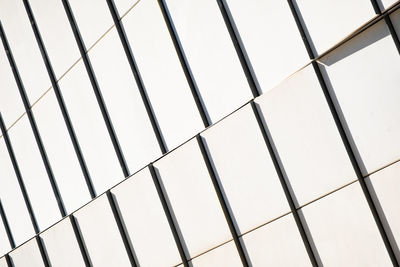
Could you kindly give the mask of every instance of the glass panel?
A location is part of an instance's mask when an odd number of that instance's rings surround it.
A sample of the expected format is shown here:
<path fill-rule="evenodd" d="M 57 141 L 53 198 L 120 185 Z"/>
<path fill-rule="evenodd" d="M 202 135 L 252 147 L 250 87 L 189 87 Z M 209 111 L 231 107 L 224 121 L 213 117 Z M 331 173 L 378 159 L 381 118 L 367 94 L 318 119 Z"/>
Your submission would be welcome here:
<path fill-rule="evenodd" d="M 32 105 L 50 86 L 50 81 L 44 64 L 34 35 L 22 1 L 8 0 L 2 0 L 0 3 L 0 17 L 18 68 L 21 78 L 24 83 L 26 92 Z"/>
<path fill-rule="evenodd" d="M 264 117 L 266 126 L 273 141 L 282 163 L 289 183 L 294 192 L 299 205 L 309 202 L 354 180 L 356 177 L 333 119 L 316 76 L 312 67 L 308 66 L 286 80 L 279 86 L 256 100 Z"/>
<path fill-rule="evenodd" d="M 306 27 L 310 35 L 316 51 L 320 54 L 328 49 L 366 22 L 374 17 L 375 13 L 370 1 L 358 0 L 349 1 L 343 0 L 330 1 L 310 0 L 296 0 Z"/>
<path fill-rule="evenodd" d="M 301 209 L 303 213 L 323 266 L 390 266 L 391 262 L 387 252 L 362 191 L 360 185 L 356 182 Z"/>
<path fill-rule="evenodd" d="M 90 196 L 88 191 L 87 186 L 69 135 L 66 128 L 64 121 L 53 90 L 51 90 L 32 108 L 41 136 L 44 145 L 55 177 L 62 197 L 68 213 L 72 212 L 90 200 Z"/>
<path fill-rule="evenodd" d="M 116 30 L 113 28 L 89 53 L 92 63 L 95 72 L 112 121 L 125 157 L 131 172 L 132 173 L 160 156 L 161 153 L 137 86 L 134 77 L 130 68 Z"/>
<path fill-rule="evenodd" d="M 160 10 L 156 1 L 148 0 L 141 0 L 135 7 L 123 20 L 138 67 L 162 132 L 169 149 L 173 148 L 190 138 L 202 129 L 203 125 L 188 85 L 171 40 Z M 143 30 L 143 25 L 146 25 L 146 31 Z"/>
<path fill-rule="evenodd" d="M 0 138 L 0 178 L 0 198 L 8 220 L 16 245 L 19 245 L 35 234 L 30 219 L 14 170 L 3 138 Z"/>
<path fill-rule="evenodd" d="M 196 140 L 191 140 L 183 146 L 164 157 L 154 164 L 162 179 L 162 182 L 178 224 L 188 250 L 190 256 L 193 257 L 230 239 L 231 235 L 209 175 L 198 146 Z"/>
<path fill-rule="evenodd" d="M 44 242 L 45 248 L 50 262 L 52 266 L 62 267 L 81 266 L 85 266 L 77 241 L 76 241 L 72 226 L 69 217 L 68 217 L 50 228 L 44 232 L 40 235 Z"/>
<path fill-rule="evenodd" d="M 122 215 L 126 228 L 131 238 L 131 242 L 135 252 L 136 257 L 140 266 L 174 266 L 180 263 L 181 259 L 172 234 L 152 178 L 147 168 L 131 177 L 116 187 L 112 192 L 116 197 L 118 204 L 119 210 Z"/>
<path fill-rule="evenodd" d="M 381 21 L 326 56 L 320 60 L 321 65 L 326 72 L 325 77 L 330 90 L 333 91 L 345 121 L 350 139 L 364 175 L 368 174 L 377 169 L 400 158 L 400 109 L 400 92 L 398 84 L 400 84 L 400 58 L 395 46 L 384 21 Z"/>
<path fill-rule="evenodd" d="M 168 7 L 177 30 L 181 42 L 200 92 L 212 121 L 217 121 L 243 104 L 248 100 L 252 98 L 250 89 L 221 14 L 216 0 L 199 0 L 195 1 L 175 0 L 167 0 Z M 207 14 L 206 19 L 203 14 Z"/>
<path fill-rule="evenodd" d="M 80 53 L 72 32 L 68 19 L 61 1 L 47 0 L 29 0 L 38 26 L 49 56 L 52 61 L 52 65 L 57 78 L 60 78 L 80 57 Z"/>
<path fill-rule="evenodd" d="M 35 141 L 27 116 L 24 116 L 20 121 L 9 130 L 9 134 L 14 151 L 29 197 L 39 225 L 40 229 L 45 229 L 59 219 L 61 214 L 58 208 L 56 200 L 44 165 L 36 142 Z"/>
<path fill-rule="evenodd" d="M 121 237 L 106 196 L 102 195 L 94 201 L 80 210 L 76 212 L 76 216 L 91 262 L 95 266 L 103 267 L 114 266 L 131 266 Z"/>
<path fill-rule="evenodd" d="M 270 1 L 253 0 L 249 1 L 233 0 L 227 0 L 232 15 L 252 64 L 262 91 L 265 92 L 273 87 L 282 80 L 297 70 L 308 62 L 309 58 L 305 47 L 288 4 L 286 1 Z"/>
<path fill-rule="evenodd" d="M 142 0 L 114 0 L 116 6 L 120 15 L 122 16 L 138 3 L 140 1 L 144 1 Z"/>
<path fill-rule="evenodd" d="M 81 60 L 59 83 L 61 89 L 75 130 L 92 179 L 98 194 L 106 190 L 123 178 L 123 174 L 109 136 L 92 88 Z"/>
<path fill-rule="evenodd" d="M 249 104 L 226 119 L 205 131 L 202 135 L 204 137 L 219 179 L 241 233 L 245 232 L 279 216 L 290 210 L 279 180 L 269 154 L 252 109 Z"/>
<path fill-rule="evenodd" d="M 36 239 L 32 239 L 16 249 L 9 254 L 13 263 L 14 267 L 24 267 L 28 266 L 33 267 L 40 267 L 45 266 L 42 259 Z"/>
<path fill-rule="evenodd" d="M 201 266 L 207 267 L 208 266 L 228 266 L 232 267 L 237 266 L 243 266 L 235 245 L 233 241 L 232 241 L 224 245 L 214 249 L 198 257 L 194 258 L 191 262 L 194 267 Z"/>
<path fill-rule="evenodd" d="M 243 236 L 242 239 L 245 245 L 245 249 L 250 260 L 253 266 L 312 266 L 302 240 L 298 229 L 292 215 L 290 214 L 281 218 L 251 232 Z"/>

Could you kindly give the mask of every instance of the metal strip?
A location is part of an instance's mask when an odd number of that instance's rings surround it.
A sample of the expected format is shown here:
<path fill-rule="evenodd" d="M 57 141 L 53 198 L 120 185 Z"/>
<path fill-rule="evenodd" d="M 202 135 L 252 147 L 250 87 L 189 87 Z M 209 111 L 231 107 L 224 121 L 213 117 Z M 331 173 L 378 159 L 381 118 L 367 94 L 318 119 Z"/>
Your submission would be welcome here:
<path fill-rule="evenodd" d="M 51 265 L 48 257 L 47 252 L 44 245 L 43 241 L 39 235 L 35 237 L 35 239 L 37 243 L 41 256 L 42 259 L 45 266 L 46 267 L 51 267 Z"/>
<path fill-rule="evenodd" d="M 4 227 L 6 231 L 7 235 L 10 245 L 10 246 L 13 250 L 15 247 L 15 243 L 10 227 L 7 217 L 2 204 L 1 199 L 0 202 L 0 216 L 3 222 Z"/>
<path fill-rule="evenodd" d="M 74 232 L 75 237 L 77 241 L 80 251 L 86 267 L 90 267 L 93 266 L 90 259 L 88 251 L 87 251 L 85 243 L 82 235 L 81 234 L 78 223 L 74 215 L 72 214 L 70 215 L 69 216 L 70 222 Z"/>

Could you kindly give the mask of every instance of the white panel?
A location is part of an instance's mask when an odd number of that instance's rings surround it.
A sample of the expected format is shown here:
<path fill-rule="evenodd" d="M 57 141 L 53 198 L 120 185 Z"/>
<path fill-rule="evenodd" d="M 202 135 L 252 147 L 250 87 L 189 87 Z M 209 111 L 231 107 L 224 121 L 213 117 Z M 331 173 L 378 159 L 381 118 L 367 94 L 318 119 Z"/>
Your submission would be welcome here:
<path fill-rule="evenodd" d="M 183 146 L 164 157 L 154 164 L 161 176 L 164 187 L 173 211 L 175 215 L 191 258 L 230 239 L 231 235 L 209 175 L 196 140 L 191 140 Z"/>
<path fill-rule="evenodd" d="M 319 255 L 324 266 L 391 266 L 391 262 L 372 215 L 360 186 L 357 182 L 350 185 L 303 208 L 302 209 L 304 216 Z"/>
<path fill-rule="evenodd" d="M 34 231 L 30 219 L 14 170 L 3 138 L 0 138 L 0 187 L 0 197 L 14 238 L 16 245 L 18 245 L 25 241 L 30 237 L 34 235 Z"/>
<path fill-rule="evenodd" d="M 198 257 L 194 258 L 191 262 L 194 267 L 202 267 L 202 266 L 206 267 L 211 266 L 228 267 L 243 266 L 235 245 L 233 241 L 230 242 L 212 250 Z"/>
<path fill-rule="evenodd" d="M 194 1 L 176 0 L 166 0 L 169 10 L 190 66 L 199 89 L 200 93 L 210 117 L 213 122 L 217 121 L 243 104 L 248 100 L 252 98 L 250 89 L 228 32 L 217 4 L 216 0 L 198 0 Z"/>
<path fill-rule="evenodd" d="M 356 178 L 342 142 L 315 74 L 312 67 L 308 66 L 292 76 L 275 89 L 265 94 L 256 100 L 259 105 L 283 165 L 290 184 L 299 203 L 301 205 L 348 183 Z"/>
<path fill-rule="evenodd" d="M 79 62 L 59 83 L 61 89 L 77 136 L 90 173 L 97 192 L 100 193 L 106 190 L 123 178 L 123 174 L 109 136 L 91 85 L 82 62 Z"/>
<path fill-rule="evenodd" d="M 139 1 L 144 1 L 142 0 L 116 0 L 114 1 L 120 15 L 121 16 L 125 15 L 126 12 L 136 5 Z"/>
<path fill-rule="evenodd" d="M 20 121 L 9 130 L 9 135 L 19 167 L 23 179 L 35 213 L 40 229 L 45 229 L 59 219 L 61 215 L 43 162 L 29 122 L 27 117 L 25 115 Z"/>
<path fill-rule="evenodd" d="M 13 263 L 14 267 L 27 267 L 25 266 L 34 267 L 40 267 L 45 266 L 42 259 L 38 245 L 36 239 L 32 239 L 16 249 L 9 254 Z"/>
<path fill-rule="evenodd" d="M 82 1 L 80 0 L 69 0 L 70 4 L 86 47 L 88 50 L 113 24 L 113 22 L 111 14 L 108 8 L 107 1 L 89 0 Z"/>
<path fill-rule="evenodd" d="M 0 259 L 0 267 L 9 267 L 7 264 L 5 257 L 1 258 Z"/>
<path fill-rule="evenodd" d="M 377 206 L 382 208 L 384 215 L 388 223 L 389 228 L 387 232 L 391 232 L 395 240 L 396 241 L 392 240 L 392 242 L 396 242 L 398 247 L 400 243 L 400 214 L 398 206 L 400 202 L 399 187 L 400 189 L 400 163 L 397 163 L 374 174 L 367 178 L 367 182 L 372 184 L 373 188 L 371 191 L 374 192 L 377 197 L 376 201 L 378 205 Z M 396 253 L 399 260 L 400 258 L 399 252 Z"/>
<path fill-rule="evenodd" d="M 181 259 L 162 206 L 157 192 L 149 171 L 147 168 L 131 177 L 116 187 L 112 192 L 116 197 L 119 209 L 121 213 L 132 243 L 138 262 L 141 266 L 173 266 L 180 263 Z"/>
<path fill-rule="evenodd" d="M 131 266 L 120 234 L 106 196 L 103 195 L 75 213 L 78 223 L 81 232 L 92 264 L 95 266 L 103 267 L 114 266 Z"/>
<path fill-rule="evenodd" d="M 32 108 L 41 136 L 44 145 L 56 180 L 67 211 L 72 212 L 90 200 L 90 197 L 85 180 L 64 121 L 55 95 L 52 89 Z"/>
<path fill-rule="evenodd" d="M 134 78 L 116 30 L 113 28 L 89 53 L 95 73 L 114 127 L 130 171 L 132 173 L 160 156 L 161 152 L 155 136 Z"/>
<path fill-rule="evenodd" d="M 377 2 L 379 3 L 382 9 L 383 10 L 384 10 L 395 4 L 395 3 L 399 1 L 397 0 L 378 0 Z"/>
<path fill-rule="evenodd" d="M 230 206 L 241 233 L 245 232 L 266 222 L 290 210 L 281 185 L 253 112 L 252 107 L 248 105 L 221 122 L 207 130 L 203 134 L 218 176 L 228 200 Z"/>
<path fill-rule="evenodd" d="M 248 1 L 236 0 L 228 0 L 227 2 L 240 35 L 263 92 L 267 91 L 292 73 L 299 69 L 309 61 L 309 57 L 288 4 L 286 1 L 264 0 L 252 0 Z"/>
<path fill-rule="evenodd" d="M 247 234 L 242 237 L 245 245 L 245 249 L 250 259 L 252 266 L 312 266 L 305 248 L 298 229 L 293 217 L 289 214 L 258 229 Z"/>
<path fill-rule="evenodd" d="M 40 235 L 44 242 L 45 248 L 50 262 L 52 266 L 62 267 L 79 266 L 85 266 L 85 264 L 82 257 L 69 217 L 68 217 L 44 232 Z"/>
<path fill-rule="evenodd" d="M 360 0 L 351 0 L 353 1 L 341 0 L 331 1 L 327 0 L 323 1 L 319 0 L 296 0 L 298 6 L 312 40 L 319 55 L 341 40 L 346 36 L 375 16 L 374 10 L 370 1 Z"/>
<path fill-rule="evenodd" d="M 25 111 L 15 80 L 13 75 L 12 70 L 3 47 L 1 47 L 0 58 L 0 89 L 1 87 L 0 96 L 0 111 L 6 127 L 7 128 L 19 118 Z M 2 134 L 0 132 L 0 137 Z"/>
<path fill-rule="evenodd" d="M 202 129 L 203 125 L 182 69 L 175 51 L 174 47 L 156 0 L 141 0 L 129 14 L 123 20 L 137 64 L 156 116 L 169 149 L 173 148 L 190 138 Z M 143 25 L 146 25 L 146 31 L 143 30 Z"/>
<path fill-rule="evenodd" d="M 50 81 L 44 64 L 34 35 L 22 1 L 8 0 L 2 0 L 0 3 L 0 17 L 14 57 L 22 80 L 25 86 L 26 92 L 32 105 L 50 86 Z"/>
<path fill-rule="evenodd" d="M 10 244 L 7 236 L 7 232 L 6 232 L 2 218 L 0 216 L 0 255 L 4 255 L 6 253 L 11 250 Z"/>
<path fill-rule="evenodd" d="M 362 167 L 364 175 L 400 158 L 400 123 L 400 105 L 400 92 L 398 84 L 400 83 L 400 58 L 384 21 L 383 20 L 320 60 L 328 74 L 328 85 L 335 93 L 345 120 L 356 146 L 355 150 L 357 154 L 359 162 Z"/>

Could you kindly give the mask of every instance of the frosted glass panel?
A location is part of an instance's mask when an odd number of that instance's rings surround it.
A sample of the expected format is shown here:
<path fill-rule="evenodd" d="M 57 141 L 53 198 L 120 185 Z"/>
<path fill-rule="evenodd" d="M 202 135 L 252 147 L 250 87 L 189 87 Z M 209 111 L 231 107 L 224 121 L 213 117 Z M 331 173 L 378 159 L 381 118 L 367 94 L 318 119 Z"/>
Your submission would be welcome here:
<path fill-rule="evenodd" d="M 235 245 L 233 241 L 230 242 L 212 250 L 198 257 L 194 258 L 191 262 L 194 267 L 220 266 L 233 267 L 237 266 L 238 267 L 243 266 Z"/>
<path fill-rule="evenodd" d="M 29 241 L 16 249 L 9 254 L 14 267 L 27 267 L 25 266 L 34 267 L 40 267 L 45 266 L 43 262 L 37 242 L 35 238 Z"/>

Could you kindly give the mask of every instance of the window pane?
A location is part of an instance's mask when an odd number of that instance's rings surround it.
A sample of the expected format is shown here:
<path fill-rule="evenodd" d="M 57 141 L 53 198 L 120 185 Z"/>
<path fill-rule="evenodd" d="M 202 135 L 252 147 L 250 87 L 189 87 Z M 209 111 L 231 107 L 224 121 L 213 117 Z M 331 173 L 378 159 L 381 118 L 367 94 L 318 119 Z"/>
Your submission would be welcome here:
<path fill-rule="evenodd" d="M 14 267 L 23 267 L 27 266 L 34 267 L 40 267 L 45 266 L 42 259 L 36 239 L 32 239 L 16 249 L 9 254 L 13 263 Z"/>
<path fill-rule="evenodd" d="M 217 121 L 243 104 L 248 100 L 252 98 L 250 89 L 224 22 L 216 0 L 199 0 L 195 1 L 175 0 L 167 0 L 168 7 L 175 25 L 178 34 L 200 92 L 212 121 Z M 206 19 L 204 14 L 207 14 Z"/>
<path fill-rule="evenodd" d="M 198 267 L 205 266 L 203 267 L 212 266 L 227 266 L 231 267 L 238 266 L 243 266 L 235 245 L 233 241 L 224 244 L 224 245 L 214 249 L 198 257 L 194 258 L 191 262 L 194 267 Z"/>
<path fill-rule="evenodd" d="M 120 15 L 121 16 L 122 16 L 131 8 L 135 6 L 138 2 L 142 1 L 144 0 L 116 0 L 114 1 Z"/>
<path fill-rule="evenodd" d="M 252 109 L 249 104 L 226 119 L 206 130 L 202 135 L 204 137 L 219 179 L 241 233 L 245 232 L 279 216 L 290 210 L 279 180 L 269 154 Z"/>

